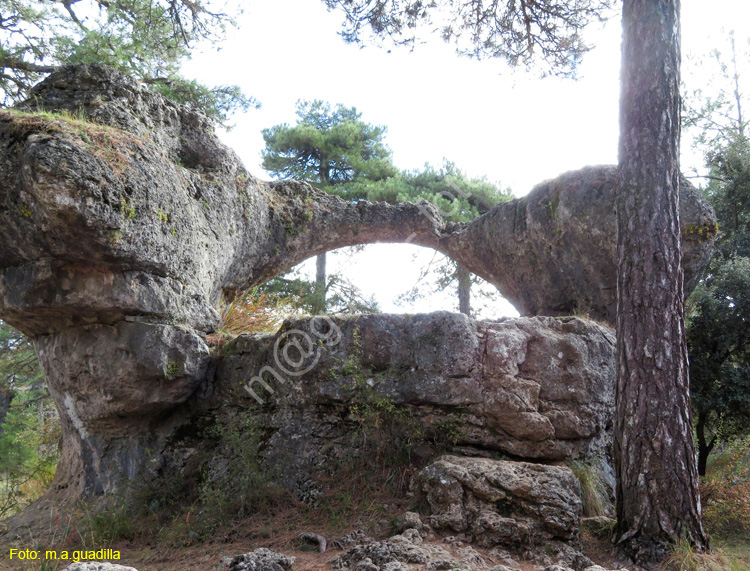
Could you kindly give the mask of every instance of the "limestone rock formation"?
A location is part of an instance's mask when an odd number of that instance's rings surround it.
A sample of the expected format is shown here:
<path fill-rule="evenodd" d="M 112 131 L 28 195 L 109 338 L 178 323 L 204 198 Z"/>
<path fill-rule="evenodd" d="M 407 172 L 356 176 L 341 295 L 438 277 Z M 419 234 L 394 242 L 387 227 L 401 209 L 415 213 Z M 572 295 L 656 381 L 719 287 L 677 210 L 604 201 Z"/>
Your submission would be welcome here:
<path fill-rule="evenodd" d="M 499 545 L 515 548 L 536 544 L 545 539 L 573 539 L 578 535 L 581 512 L 581 503 L 578 482 L 570 469 L 562 467 L 479 458 L 443 456 L 425 468 L 419 476 L 419 490 L 429 505 L 431 514 L 427 520 L 432 528 L 470 534 L 479 544 L 487 547 Z"/>
<path fill-rule="evenodd" d="M 77 563 L 74 563 L 65 568 L 63 571 L 137 571 L 135 568 L 121 565 L 104 562 L 103 563 L 95 562 L 81 562 Z"/>
<path fill-rule="evenodd" d="M 468 269 L 492 283 L 524 315 L 556 315 L 587 314 L 594 318 L 614 324 L 616 312 L 616 221 L 614 211 L 614 194 L 617 188 L 617 168 L 613 166 L 596 166 L 570 172 L 539 184 L 526 196 L 497 206 L 483 216 L 455 232 L 446 232 L 440 239 L 440 249 L 455 258 Z M 714 212 L 697 189 L 684 176 L 681 181 L 680 217 L 682 229 L 682 249 L 686 296 L 692 291 L 711 257 L 713 240 L 718 229 Z"/>
<path fill-rule="evenodd" d="M 354 546 L 332 561 L 332 568 L 344 571 L 364 570 L 371 571 L 409 571 L 412 564 L 427 569 L 453 569 L 458 563 L 448 551 L 438 546 L 424 543 L 420 535 L 416 530 L 410 529 L 400 535 L 396 535 L 380 542 L 370 542 Z"/>
<path fill-rule="evenodd" d="M 213 362 L 205 338 L 219 323 L 218 303 L 234 291 L 259 283 L 309 257 L 342 246 L 373 242 L 409 242 L 436 248 L 496 285 L 525 314 L 555 314 L 578 311 L 612 321 L 614 302 L 614 217 L 612 209 L 616 178 L 614 167 L 592 167 L 543 183 L 528 196 L 499 206 L 470 224 L 445 224 L 432 204 L 349 203 L 298 182 L 265 183 L 249 175 L 233 152 L 220 143 L 206 117 L 163 99 L 123 74 L 99 65 L 78 65 L 51 74 L 20 109 L 0 111 L 0 318 L 32 336 L 63 423 L 63 456 L 51 491 L 73 500 L 117 490 L 123 480 L 146 476 L 170 463 L 178 429 L 190 425 L 197 411 L 216 406 Z M 424 322 L 405 323 L 394 317 L 379 322 L 384 338 L 374 340 L 373 372 L 384 371 L 392 360 L 406 380 L 391 384 L 397 402 L 423 406 L 424 419 L 463 406 L 464 443 L 533 458 L 560 459 L 584 452 L 602 440 L 610 394 L 603 381 L 612 371 L 604 356 L 607 334 L 587 334 L 592 325 L 562 321 L 539 336 L 526 325 L 445 323 L 460 342 L 431 351 Z M 705 202 L 685 185 L 681 207 L 688 292 L 707 262 L 715 220 Z M 315 376 L 302 377 L 294 392 L 279 392 L 280 414 L 267 418 L 279 443 L 312 419 L 295 416 L 294 399 L 346 402 L 344 389 Z M 237 343 L 246 365 L 266 363 L 269 339 Z M 421 351 L 411 357 L 397 348 L 414 341 Z M 590 355 L 602 365 L 582 365 Z M 577 371 L 560 381 L 561 371 Z M 408 336 L 396 329 L 409 326 Z"/>
<path fill-rule="evenodd" d="M 295 557 L 287 556 L 269 549 L 263 548 L 258 548 L 251 552 L 231 558 L 224 558 L 223 563 L 228 571 L 288 571 L 292 569 L 296 561 Z"/>
<path fill-rule="evenodd" d="M 217 381 L 224 387 L 246 387 L 238 393 L 253 410 L 253 418 L 270 437 L 262 449 L 268 465 L 281 474 L 287 487 L 300 493 L 315 486 L 313 481 L 342 460 L 360 454 L 352 438 L 360 425 L 351 417 L 353 409 L 385 401 L 407 412 L 408 422 L 424 434 L 448 434 L 449 444 L 469 449 L 473 453 L 499 452 L 522 458 L 556 461 L 579 457 L 601 462 L 611 422 L 614 384 L 614 335 L 610 329 L 573 317 L 502 318 L 496 321 L 474 321 L 461 314 L 438 312 L 417 316 L 375 315 L 307 319 L 288 323 L 274 336 L 239 336 L 217 371 Z M 304 360 L 298 360 L 299 348 L 310 350 Z M 259 406 L 250 391 L 264 403 Z M 305 374 L 296 375 L 293 365 Z"/>

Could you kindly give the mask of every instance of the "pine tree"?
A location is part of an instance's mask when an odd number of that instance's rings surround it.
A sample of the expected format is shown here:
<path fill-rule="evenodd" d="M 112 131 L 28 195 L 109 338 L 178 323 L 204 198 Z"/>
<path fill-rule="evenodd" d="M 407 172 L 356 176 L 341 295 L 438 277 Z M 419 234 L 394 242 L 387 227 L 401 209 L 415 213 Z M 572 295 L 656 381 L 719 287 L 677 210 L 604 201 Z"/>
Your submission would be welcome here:
<path fill-rule="evenodd" d="M 280 124 L 262 131 L 266 146 L 263 152 L 263 168 L 276 178 L 292 178 L 305 181 L 327 192 L 349 197 L 347 186 L 364 180 L 378 180 L 396 173 L 390 159 L 392 153 L 383 142 L 386 128 L 362 122 L 360 111 L 339 104 L 335 107 L 320 100 L 297 102 L 297 125 Z M 326 276 L 326 254 L 320 254 L 317 259 L 316 282 L 312 313 L 322 313 L 326 312 L 326 291 L 329 286 Z"/>

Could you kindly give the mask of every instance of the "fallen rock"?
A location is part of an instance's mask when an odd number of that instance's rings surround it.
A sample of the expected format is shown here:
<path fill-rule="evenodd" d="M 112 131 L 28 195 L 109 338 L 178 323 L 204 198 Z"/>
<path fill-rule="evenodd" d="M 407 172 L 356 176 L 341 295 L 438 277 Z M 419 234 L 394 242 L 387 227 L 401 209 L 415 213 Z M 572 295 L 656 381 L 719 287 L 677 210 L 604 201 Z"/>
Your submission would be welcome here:
<path fill-rule="evenodd" d="M 324 553 L 327 548 L 327 540 L 321 535 L 310 532 L 306 532 L 300 535 L 300 539 L 304 541 L 309 544 L 317 545 L 319 553 Z"/>
<path fill-rule="evenodd" d="M 251 552 L 231 558 L 224 558 L 223 562 L 228 571 L 290 571 L 294 565 L 296 558 L 292 556 L 286 556 L 282 554 L 266 548 L 258 548 Z"/>
<path fill-rule="evenodd" d="M 106 562 L 101 563 L 95 562 L 79 562 L 68 566 L 62 571 L 138 571 L 134 568 Z"/>
<path fill-rule="evenodd" d="M 394 523 L 397 532 L 401 533 L 408 529 L 415 529 L 419 531 L 423 529 L 424 526 L 418 513 L 408 511 L 397 517 Z"/>
<path fill-rule="evenodd" d="M 479 545 L 487 547 L 499 545 L 515 548 L 538 544 L 544 539 L 572 540 L 578 536 L 581 505 L 578 481 L 569 468 L 498 460 L 452 456 L 442 456 L 425 468 L 419 475 L 419 490 L 430 507 L 430 516 L 426 519 L 432 528 L 471 534 Z"/>
<path fill-rule="evenodd" d="M 449 552 L 442 548 L 428 544 L 424 544 L 422 538 L 415 529 L 406 530 L 402 535 L 396 535 L 383 541 L 353 546 L 330 563 L 334 569 L 345 570 L 353 570 L 366 569 L 370 571 L 395 571 L 408 564 L 414 564 L 422 566 L 428 569 L 453 569 L 457 562 Z"/>
<path fill-rule="evenodd" d="M 375 539 L 366 535 L 364 531 L 360 529 L 348 533 L 338 539 L 333 541 L 332 545 L 336 548 L 343 551 L 357 545 L 372 543 L 376 541 Z"/>

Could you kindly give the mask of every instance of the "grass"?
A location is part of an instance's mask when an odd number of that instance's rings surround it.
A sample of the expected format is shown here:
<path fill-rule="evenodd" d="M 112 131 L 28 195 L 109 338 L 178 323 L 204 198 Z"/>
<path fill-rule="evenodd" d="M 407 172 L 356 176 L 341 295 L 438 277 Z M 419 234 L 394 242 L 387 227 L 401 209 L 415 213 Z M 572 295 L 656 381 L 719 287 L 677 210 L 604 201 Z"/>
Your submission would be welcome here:
<path fill-rule="evenodd" d="M 590 517 L 605 516 L 613 511 L 605 490 L 605 485 L 601 474 L 596 468 L 587 464 L 580 462 L 572 462 L 568 465 L 578 480 L 581 488 L 582 512 L 584 517 Z"/>
<path fill-rule="evenodd" d="M 750 438 L 744 438 L 731 443 L 725 450 L 710 457 L 706 475 L 701 482 L 701 493 L 704 506 L 703 515 L 705 524 L 712 534 L 722 539 L 732 539 L 736 537 L 750 537 Z"/>
<path fill-rule="evenodd" d="M 707 554 L 696 553 L 686 542 L 676 546 L 674 552 L 664 566 L 664 571 L 747 571 L 750 567 L 750 437 L 733 441 L 723 451 L 713 454 L 709 459 L 706 476 L 702 478 L 701 485 L 704 524 L 712 543 L 712 553 Z"/>
<path fill-rule="evenodd" d="M 699 553 L 694 550 L 691 545 L 686 542 L 682 542 L 675 547 L 671 555 L 661 568 L 665 571 L 747 571 L 750 560 L 730 554 L 721 548 L 714 548 L 713 553 Z"/>
<path fill-rule="evenodd" d="M 107 163 L 118 176 L 123 174 L 127 168 L 132 154 L 132 145 L 140 145 L 142 141 L 125 132 L 115 128 L 90 121 L 81 114 L 75 114 L 65 111 L 58 112 L 40 111 L 28 112 L 11 109 L 0 110 L 0 121 L 8 121 L 17 134 L 23 136 L 29 133 L 38 132 L 61 134 L 75 144 L 84 147 L 95 156 Z"/>

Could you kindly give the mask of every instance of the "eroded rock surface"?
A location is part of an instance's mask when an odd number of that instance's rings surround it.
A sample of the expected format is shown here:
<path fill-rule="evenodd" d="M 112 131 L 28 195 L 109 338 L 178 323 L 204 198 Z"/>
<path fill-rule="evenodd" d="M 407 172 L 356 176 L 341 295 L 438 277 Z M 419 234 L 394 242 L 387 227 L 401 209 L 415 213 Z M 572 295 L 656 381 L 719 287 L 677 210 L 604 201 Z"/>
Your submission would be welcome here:
<path fill-rule="evenodd" d="M 224 558 L 223 563 L 226 567 L 227 571 L 290 571 L 294 566 L 296 558 L 292 556 L 287 556 L 272 550 L 265 548 L 258 548 L 251 552 L 231 558 Z"/>
<path fill-rule="evenodd" d="M 563 467 L 498 460 L 452 456 L 443 456 L 425 468 L 419 476 L 419 488 L 430 507 L 429 525 L 433 528 L 468 534 L 485 547 L 500 545 L 518 549 L 523 547 L 540 543 L 546 539 L 572 540 L 578 535 L 581 505 L 578 481 L 570 469 Z"/>
<path fill-rule="evenodd" d="M 249 388 L 263 403 L 261 407 L 246 389 L 237 395 L 251 408 L 253 417 L 270 437 L 264 446 L 264 458 L 282 474 L 288 488 L 301 492 L 313 485 L 309 482 L 344 460 L 360 454 L 351 438 L 360 429 L 351 412 L 365 400 L 391 402 L 425 433 L 450 434 L 449 444 L 467 449 L 467 453 L 505 453 L 516 457 L 558 461 L 577 457 L 602 462 L 613 410 L 614 367 L 614 333 L 607 328 L 575 317 L 506 318 L 495 321 L 474 321 L 461 314 L 440 312 L 415 316 L 377 315 L 309 319 L 287 323 L 275 336 L 239 336 L 216 374 L 220 386 Z M 305 337 L 326 341 L 299 362 L 295 343 L 306 345 Z M 295 376 L 292 364 L 306 373 Z"/>
<path fill-rule="evenodd" d="M 461 564 L 449 552 L 441 547 L 430 544 L 424 543 L 419 533 L 411 528 L 400 535 L 393 536 L 383 541 L 369 542 L 363 543 L 350 548 L 343 554 L 333 560 L 331 566 L 335 569 L 346 571 L 408 571 L 413 568 L 409 565 L 416 565 L 424 569 L 451 569 Z"/>
<path fill-rule="evenodd" d="M 594 166 L 566 173 L 537 185 L 526 196 L 497 206 L 457 232 L 444 234 L 440 241 L 442 252 L 456 252 L 456 259 L 468 269 L 495 285 L 522 315 L 558 315 L 587 314 L 596 319 L 614 323 L 616 312 L 616 242 L 615 193 L 617 189 L 617 166 Z M 686 296 L 692 291 L 711 257 L 713 240 L 717 231 L 715 214 L 698 189 L 683 177 L 681 183 L 680 217 L 682 230 L 682 249 Z"/>

